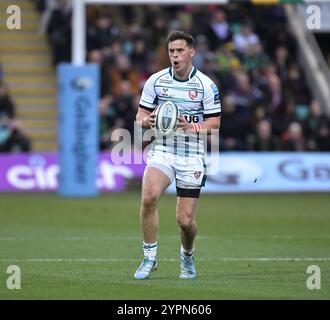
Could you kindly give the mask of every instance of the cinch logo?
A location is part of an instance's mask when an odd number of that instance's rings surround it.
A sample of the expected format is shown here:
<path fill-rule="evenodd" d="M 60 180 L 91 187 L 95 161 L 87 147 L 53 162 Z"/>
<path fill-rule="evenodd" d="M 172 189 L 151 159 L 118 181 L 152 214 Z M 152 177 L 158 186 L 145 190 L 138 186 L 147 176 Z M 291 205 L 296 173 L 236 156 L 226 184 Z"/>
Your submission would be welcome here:
<path fill-rule="evenodd" d="M 57 189 L 58 185 L 58 180 L 59 168 L 58 164 L 46 165 L 46 160 L 42 157 L 34 157 L 30 159 L 29 164 L 25 164 L 15 165 L 7 171 L 6 178 L 11 186 L 18 190 L 25 191 L 38 190 L 47 191 L 45 190 L 53 191 Z M 117 189 L 117 177 L 119 176 L 126 180 L 134 178 L 134 172 L 128 166 L 118 165 L 113 165 L 105 161 L 100 161 L 98 168 L 98 175 L 96 183 L 98 188 L 109 190 Z"/>
<path fill-rule="evenodd" d="M 29 164 L 16 165 L 10 168 L 7 173 L 6 177 L 8 182 L 14 187 L 20 190 L 33 190 L 37 189 L 42 190 L 53 190 L 57 188 L 58 183 L 57 178 L 59 171 L 59 167 L 56 165 L 51 165 L 46 168 L 46 160 L 42 157 L 33 157 L 29 159 Z"/>

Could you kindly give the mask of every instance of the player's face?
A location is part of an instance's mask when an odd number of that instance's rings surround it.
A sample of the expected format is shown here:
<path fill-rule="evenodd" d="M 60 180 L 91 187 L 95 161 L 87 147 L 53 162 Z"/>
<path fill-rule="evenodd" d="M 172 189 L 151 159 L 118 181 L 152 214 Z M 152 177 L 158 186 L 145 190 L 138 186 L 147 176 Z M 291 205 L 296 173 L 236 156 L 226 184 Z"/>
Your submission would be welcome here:
<path fill-rule="evenodd" d="M 173 69 L 176 74 L 181 76 L 186 75 L 190 72 L 192 64 L 192 59 L 195 53 L 194 49 L 192 47 L 188 46 L 186 41 L 184 40 L 179 39 L 171 42 L 168 44 L 169 56 Z"/>

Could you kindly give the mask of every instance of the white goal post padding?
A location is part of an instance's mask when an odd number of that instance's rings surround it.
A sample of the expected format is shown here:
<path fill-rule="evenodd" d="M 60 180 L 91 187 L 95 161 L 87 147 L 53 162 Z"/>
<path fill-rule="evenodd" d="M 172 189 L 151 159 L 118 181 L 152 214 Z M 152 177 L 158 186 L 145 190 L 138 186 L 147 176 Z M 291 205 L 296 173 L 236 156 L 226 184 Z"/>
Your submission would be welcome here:
<path fill-rule="evenodd" d="M 98 4 L 121 5 L 125 5 L 129 4 L 133 5 L 152 4 L 158 4 L 167 5 L 171 4 L 176 5 L 185 4 L 224 4 L 228 3 L 228 0 L 196 0 L 192 2 L 192 0 L 166 0 L 166 2 L 158 0 L 72 0 L 73 6 L 73 26 L 72 49 L 72 63 L 76 65 L 84 65 L 86 57 L 86 18 L 85 13 L 87 4 Z"/>

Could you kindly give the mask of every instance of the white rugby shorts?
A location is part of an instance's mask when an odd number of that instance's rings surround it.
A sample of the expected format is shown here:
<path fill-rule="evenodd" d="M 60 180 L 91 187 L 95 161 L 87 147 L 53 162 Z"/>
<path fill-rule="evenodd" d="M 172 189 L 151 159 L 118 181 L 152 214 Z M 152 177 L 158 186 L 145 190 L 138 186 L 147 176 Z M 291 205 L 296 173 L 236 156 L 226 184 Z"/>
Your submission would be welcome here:
<path fill-rule="evenodd" d="M 171 184 L 175 178 L 176 180 L 176 187 L 182 189 L 200 189 L 203 185 L 204 187 L 206 170 L 204 156 L 200 156 L 188 157 L 181 155 L 174 155 L 174 154 L 161 151 L 154 150 L 150 150 L 147 156 L 147 167 L 152 167 L 157 168 L 167 175 L 171 182 Z"/>

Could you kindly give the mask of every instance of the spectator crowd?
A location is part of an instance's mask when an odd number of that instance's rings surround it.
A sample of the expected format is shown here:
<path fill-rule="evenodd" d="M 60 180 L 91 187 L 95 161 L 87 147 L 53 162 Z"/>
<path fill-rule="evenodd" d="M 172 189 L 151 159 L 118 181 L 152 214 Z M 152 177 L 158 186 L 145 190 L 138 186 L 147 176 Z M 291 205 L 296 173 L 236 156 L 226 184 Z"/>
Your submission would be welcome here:
<path fill-rule="evenodd" d="M 99 5 L 87 6 L 87 61 L 101 65 L 101 97 L 99 105 L 100 119 L 100 146 L 102 150 L 111 149 L 112 145 L 110 137 L 114 129 L 123 128 L 133 132 L 135 114 L 137 110 L 141 91 L 146 80 L 151 74 L 169 66 L 166 44 L 166 37 L 171 30 L 183 30 L 191 33 L 195 38 L 196 55 L 193 64 L 212 79 L 220 89 L 222 106 L 220 137 L 220 150 L 225 151 L 235 150 L 242 151 L 330 151 L 330 122 L 323 112 L 319 102 L 313 98 L 306 83 L 302 68 L 298 63 L 295 41 L 288 32 L 285 15 L 282 6 L 257 6 L 239 3 L 230 3 L 226 6 L 214 5 L 137 5 L 131 6 Z M 72 10 L 69 0 L 34 0 L 43 14 L 41 32 L 46 32 L 53 49 L 53 61 L 55 65 L 63 61 L 71 61 Z"/>
<path fill-rule="evenodd" d="M 17 119 L 16 114 L 16 110 L 15 105 L 10 95 L 6 86 L 0 78 L 0 153 L 2 152 L 6 153 L 11 152 L 29 152 L 31 149 L 31 142 L 25 133 L 23 129 L 22 123 Z"/>

